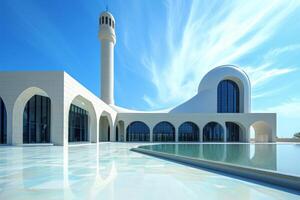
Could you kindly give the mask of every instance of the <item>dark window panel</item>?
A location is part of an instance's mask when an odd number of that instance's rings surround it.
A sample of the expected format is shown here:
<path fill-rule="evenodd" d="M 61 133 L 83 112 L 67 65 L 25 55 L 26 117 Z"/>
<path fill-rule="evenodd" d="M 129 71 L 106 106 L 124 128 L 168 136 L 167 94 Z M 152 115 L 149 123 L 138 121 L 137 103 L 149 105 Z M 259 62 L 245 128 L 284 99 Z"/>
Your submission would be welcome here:
<path fill-rule="evenodd" d="M 179 137 L 179 141 L 199 141 L 199 129 L 197 125 L 191 122 L 185 122 L 179 127 L 178 132 Z"/>
<path fill-rule="evenodd" d="M 79 107 L 72 104 L 71 105 L 69 112 L 69 142 L 73 142 L 88 141 L 88 115 L 86 115 L 87 111 Z"/>
<path fill-rule="evenodd" d="M 51 108 L 51 103 L 50 98 L 38 95 L 35 95 L 28 101 L 25 107 L 23 114 L 23 143 L 49 143 L 50 141 L 50 128 L 51 114 L 50 116 Z"/>
<path fill-rule="evenodd" d="M 209 122 L 203 129 L 203 142 L 223 142 L 224 140 L 224 131 L 221 125 L 215 122 Z"/>
<path fill-rule="evenodd" d="M 134 121 L 136 122 L 133 122 L 128 126 L 126 131 L 127 137 L 127 141 L 150 141 L 150 130 L 148 126 L 144 123 L 139 121 Z"/>
<path fill-rule="evenodd" d="M 153 141 L 168 142 L 174 142 L 175 140 L 175 129 L 173 125 L 171 123 L 163 121 L 163 122 L 158 123 L 154 128 L 153 131 Z"/>
<path fill-rule="evenodd" d="M 238 86 L 234 81 L 228 80 L 224 80 L 220 82 L 217 89 L 217 112 L 220 113 L 238 113 L 240 109 L 238 108 L 240 107 L 239 102 L 239 98 L 240 98 L 239 94 L 239 90 Z"/>

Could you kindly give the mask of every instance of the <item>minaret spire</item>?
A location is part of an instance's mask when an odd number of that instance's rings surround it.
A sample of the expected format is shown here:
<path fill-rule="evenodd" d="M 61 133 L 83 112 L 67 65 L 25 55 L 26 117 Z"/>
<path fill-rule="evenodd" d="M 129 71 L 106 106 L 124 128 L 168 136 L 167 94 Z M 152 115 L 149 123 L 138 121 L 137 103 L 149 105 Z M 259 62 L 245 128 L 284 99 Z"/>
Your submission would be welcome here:
<path fill-rule="evenodd" d="M 99 34 L 99 38 L 101 42 L 101 90 L 100 95 L 101 93 L 101 98 L 105 103 L 110 104 L 114 104 L 114 47 L 116 42 L 115 27 L 115 22 L 114 18 L 110 12 L 106 11 L 102 13 L 101 14 L 99 19 L 100 25 Z"/>

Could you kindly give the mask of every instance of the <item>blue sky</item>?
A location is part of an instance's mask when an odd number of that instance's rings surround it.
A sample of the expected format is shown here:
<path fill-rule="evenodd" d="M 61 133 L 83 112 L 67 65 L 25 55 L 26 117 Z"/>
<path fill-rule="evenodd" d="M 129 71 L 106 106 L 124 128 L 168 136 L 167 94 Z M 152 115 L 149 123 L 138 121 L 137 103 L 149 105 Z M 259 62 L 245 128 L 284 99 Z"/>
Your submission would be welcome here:
<path fill-rule="evenodd" d="M 101 11 L 105 10 L 107 4 L 116 21 L 117 43 L 115 47 L 115 100 L 117 105 L 133 109 L 146 110 L 153 110 L 166 108 L 174 106 L 188 99 L 196 94 L 200 80 L 210 69 L 223 64 L 237 64 L 249 73 L 252 85 L 252 112 L 278 112 L 278 137 L 289 136 L 300 129 L 300 42 L 300 1 L 259 1 L 240 1 L 166 0 L 125 0 L 97 1 L 75 0 L 0 0 L 0 70 L 65 70 L 95 94 L 99 95 L 99 82 L 100 44 L 97 36 L 98 32 L 98 17 Z"/>

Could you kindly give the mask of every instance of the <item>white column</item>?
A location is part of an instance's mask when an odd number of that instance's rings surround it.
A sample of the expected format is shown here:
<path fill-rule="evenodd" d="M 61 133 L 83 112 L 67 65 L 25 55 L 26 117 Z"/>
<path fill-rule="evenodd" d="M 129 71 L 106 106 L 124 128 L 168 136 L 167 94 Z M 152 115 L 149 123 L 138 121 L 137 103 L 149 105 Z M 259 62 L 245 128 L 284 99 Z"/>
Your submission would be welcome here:
<path fill-rule="evenodd" d="M 149 127 L 150 131 L 150 142 L 153 142 L 153 127 L 151 126 Z"/>
<path fill-rule="evenodd" d="M 227 142 L 227 133 L 226 124 L 224 123 L 222 123 L 222 125 L 224 132 L 224 140 L 222 141 Z"/>
<path fill-rule="evenodd" d="M 178 128 L 176 126 L 175 128 L 175 142 L 178 142 L 179 140 Z"/>
<path fill-rule="evenodd" d="M 199 128 L 199 141 L 202 142 L 203 142 L 203 127 L 202 126 L 198 126 Z"/>

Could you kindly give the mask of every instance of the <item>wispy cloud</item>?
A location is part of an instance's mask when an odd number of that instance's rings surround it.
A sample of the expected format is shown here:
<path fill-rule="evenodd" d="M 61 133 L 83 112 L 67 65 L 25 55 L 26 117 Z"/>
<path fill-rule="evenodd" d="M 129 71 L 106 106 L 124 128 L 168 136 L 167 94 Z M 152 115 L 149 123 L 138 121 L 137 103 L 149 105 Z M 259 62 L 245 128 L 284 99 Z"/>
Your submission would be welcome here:
<path fill-rule="evenodd" d="M 144 99 L 151 107 L 158 108 L 162 106 L 172 106 L 189 98 L 196 94 L 198 84 L 203 76 L 214 67 L 223 64 L 234 64 L 244 56 L 250 53 L 269 39 L 275 33 L 282 22 L 300 5 L 300 1 L 229 1 L 225 2 L 215 1 L 191 1 L 191 6 L 183 3 L 187 1 L 173 1 L 166 1 L 167 14 L 165 35 L 160 37 L 164 37 L 167 49 L 162 56 L 153 56 L 155 52 L 159 51 L 153 38 L 153 45 L 145 55 L 153 55 L 143 57 L 143 63 L 151 73 L 151 80 L 157 91 L 156 96 L 149 96 L 145 95 Z M 291 67 L 273 67 L 272 55 L 279 54 L 299 47 L 295 46 L 284 49 L 275 49 L 266 54 L 260 66 L 249 66 L 245 68 L 249 74 L 254 86 L 265 83 L 266 81 L 278 76 L 289 73 L 295 69 Z M 187 17 L 179 14 L 183 6 L 188 7 Z"/>
<path fill-rule="evenodd" d="M 267 81 L 269 81 L 277 76 L 283 75 L 291 72 L 296 70 L 296 68 L 294 67 L 285 67 L 275 68 L 273 67 L 274 63 L 268 63 L 258 66 L 244 67 L 245 70 L 249 76 L 251 80 L 251 83 L 253 87 L 264 84 Z"/>

